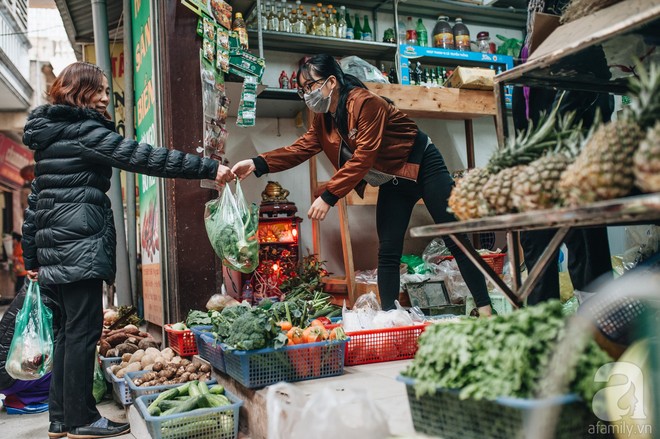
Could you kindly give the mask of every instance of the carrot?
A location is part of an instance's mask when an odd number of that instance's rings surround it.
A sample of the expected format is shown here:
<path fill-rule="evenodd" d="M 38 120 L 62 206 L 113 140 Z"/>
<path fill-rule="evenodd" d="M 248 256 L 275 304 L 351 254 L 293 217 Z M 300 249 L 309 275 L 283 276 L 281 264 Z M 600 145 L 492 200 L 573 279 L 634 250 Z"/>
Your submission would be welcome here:
<path fill-rule="evenodd" d="M 287 321 L 281 321 L 276 324 L 281 328 L 282 331 L 288 331 L 293 328 L 291 327 L 293 326 L 291 322 Z"/>

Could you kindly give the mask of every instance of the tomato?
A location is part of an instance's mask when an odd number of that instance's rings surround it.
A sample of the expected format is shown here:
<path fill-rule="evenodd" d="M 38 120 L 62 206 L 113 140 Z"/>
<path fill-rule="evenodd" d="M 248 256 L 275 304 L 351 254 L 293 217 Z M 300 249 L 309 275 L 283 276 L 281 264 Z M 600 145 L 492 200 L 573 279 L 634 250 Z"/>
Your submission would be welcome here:
<path fill-rule="evenodd" d="M 276 324 L 281 328 L 282 331 L 290 331 L 288 330 L 292 329 L 292 323 L 287 321 L 281 321 Z"/>
<path fill-rule="evenodd" d="M 303 331 L 303 343 L 311 343 L 323 341 L 323 333 L 327 331 L 321 326 L 310 326 Z"/>
<path fill-rule="evenodd" d="M 315 319 L 311 321 L 310 326 L 314 326 L 323 327 L 325 326 L 323 322 L 319 319 Z"/>
<path fill-rule="evenodd" d="M 287 336 L 290 341 L 294 344 L 299 344 L 304 343 L 303 338 L 303 331 L 301 328 L 297 327 L 293 327 L 287 332 Z"/>
<path fill-rule="evenodd" d="M 332 323 L 332 321 L 328 318 L 324 316 L 322 316 L 317 319 L 316 320 L 320 321 L 324 326 L 331 325 Z"/>

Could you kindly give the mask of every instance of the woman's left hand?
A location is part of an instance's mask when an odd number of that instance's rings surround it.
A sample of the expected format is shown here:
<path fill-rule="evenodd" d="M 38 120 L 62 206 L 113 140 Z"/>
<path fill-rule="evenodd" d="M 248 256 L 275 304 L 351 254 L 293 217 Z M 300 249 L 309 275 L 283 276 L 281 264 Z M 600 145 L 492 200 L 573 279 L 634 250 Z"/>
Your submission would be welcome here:
<path fill-rule="evenodd" d="M 308 212 L 308 218 L 314 220 L 319 220 L 319 221 L 323 220 L 326 216 L 331 207 L 328 203 L 327 203 L 319 196 L 313 203 Z"/>

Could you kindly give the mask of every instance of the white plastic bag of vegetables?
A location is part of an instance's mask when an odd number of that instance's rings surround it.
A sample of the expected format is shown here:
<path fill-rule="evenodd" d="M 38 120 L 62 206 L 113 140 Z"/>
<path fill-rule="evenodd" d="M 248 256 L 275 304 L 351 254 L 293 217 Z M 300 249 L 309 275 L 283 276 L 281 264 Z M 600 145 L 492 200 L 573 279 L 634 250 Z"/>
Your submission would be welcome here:
<path fill-rule="evenodd" d="M 229 185 L 226 185 L 220 197 L 206 203 L 205 216 L 205 225 L 210 242 L 217 255 L 221 258 L 223 265 L 243 273 L 251 273 L 257 268 L 259 248 L 257 232 L 258 220 L 258 209 L 255 203 L 248 205 L 241 189 L 240 184 L 237 180 L 235 194 L 231 192 Z"/>
<path fill-rule="evenodd" d="M 317 436 L 341 438 L 382 439 L 390 436 L 387 418 L 364 389 L 336 388 L 328 384 L 309 398 L 300 390 L 288 383 L 279 383 L 268 387 L 267 400 L 268 439 L 304 439 Z"/>
<path fill-rule="evenodd" d="M 39 379 L 52 370 L 53 337 L 52 320 L 52 312 L 41 300 L 40 290 L 37 282 L 30 281 L 22 308 L 16 316 L 14 335 L 7 355 L 6 368 L 7 373 L 15 379 L 27 381 Z"/>

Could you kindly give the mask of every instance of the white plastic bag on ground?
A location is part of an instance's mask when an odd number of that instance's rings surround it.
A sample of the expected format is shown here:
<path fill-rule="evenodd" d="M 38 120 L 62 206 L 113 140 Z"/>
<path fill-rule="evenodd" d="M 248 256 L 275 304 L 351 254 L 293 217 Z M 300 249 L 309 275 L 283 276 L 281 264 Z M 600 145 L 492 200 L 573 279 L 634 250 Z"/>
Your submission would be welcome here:
<path fill-rule="evenodd" d="M 311 437 L 327 437 L 341 439 L 357 438 L 364 439 L 382 439 L 390 436 L 387 420 L 380 408 L 370 399 L 365 389 L 339 388 L 328 385 L 307 399 L 304 393 L 291 384 L 279 383 L 269 387 L 267 397 L 268 425 L 268 439 L 307 439 Z"/>

